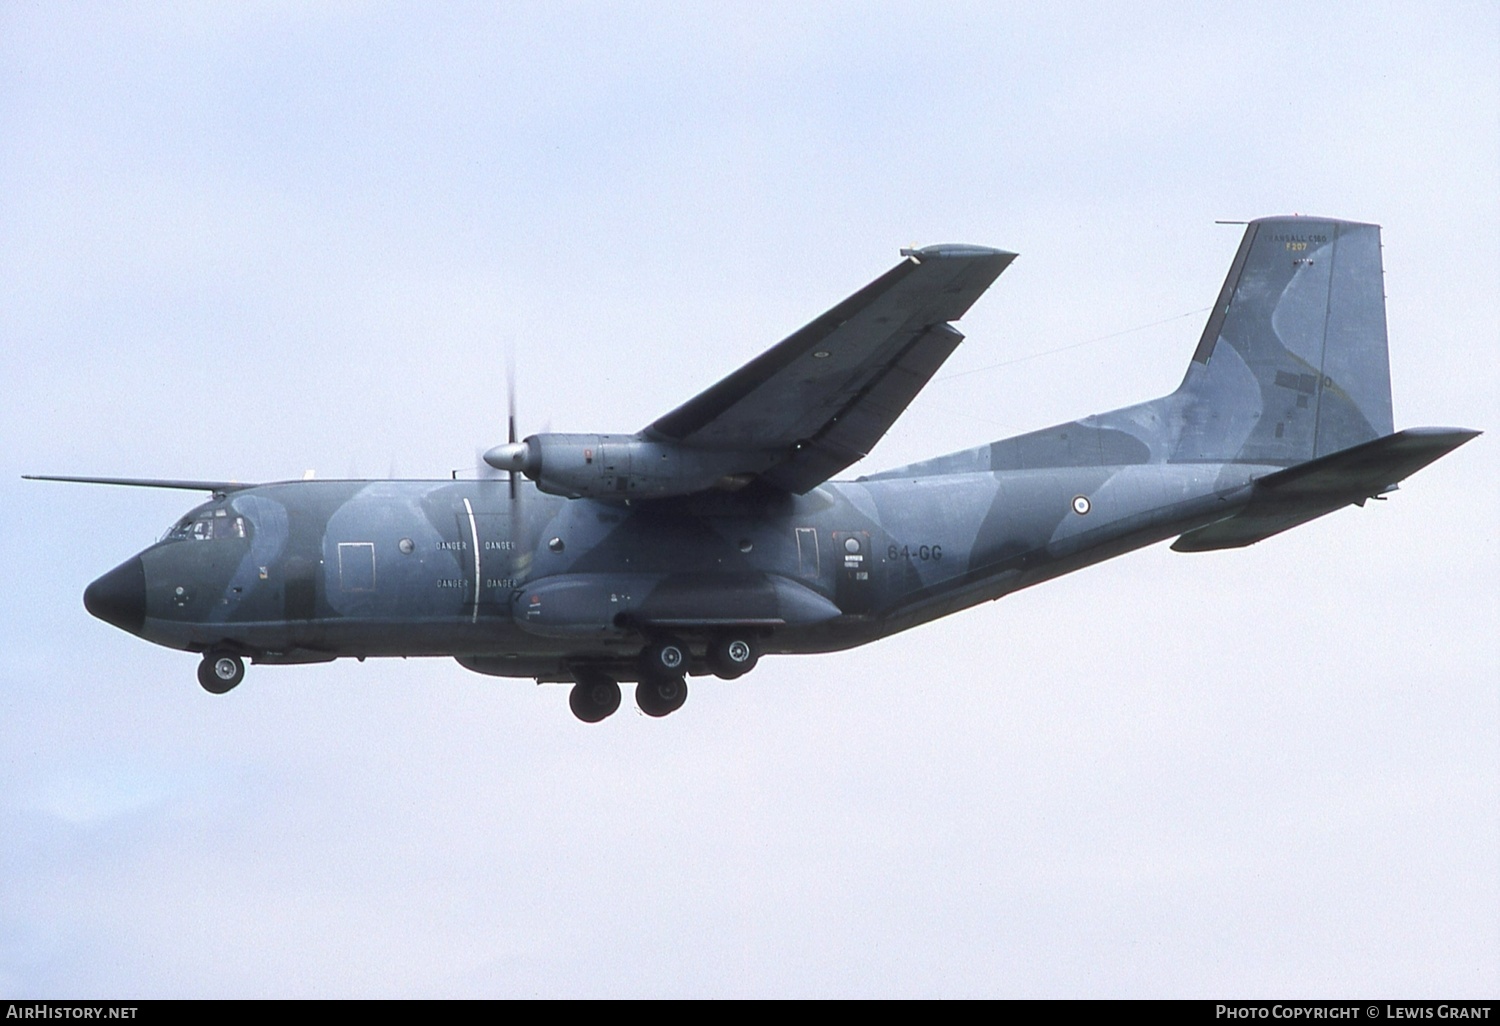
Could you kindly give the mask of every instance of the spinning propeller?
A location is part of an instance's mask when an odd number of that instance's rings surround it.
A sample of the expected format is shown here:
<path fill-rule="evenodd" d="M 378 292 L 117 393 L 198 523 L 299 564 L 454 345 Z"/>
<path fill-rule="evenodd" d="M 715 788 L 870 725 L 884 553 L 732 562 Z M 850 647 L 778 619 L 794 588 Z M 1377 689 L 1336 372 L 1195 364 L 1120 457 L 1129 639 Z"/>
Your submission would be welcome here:
<path fill-rule="evenodd" d="M 530 452 L 527 443 L 517 441 L 516 393 L 514 365 L 512 361 L 508 369 L 507 383 L 508 407 L 507 443 L 495 446 L 483 453 L 482 461 L 489 466 L 508 473 L 511 499 L 515 502 L 518 492 L 517 474 L 526 471 Z"/>

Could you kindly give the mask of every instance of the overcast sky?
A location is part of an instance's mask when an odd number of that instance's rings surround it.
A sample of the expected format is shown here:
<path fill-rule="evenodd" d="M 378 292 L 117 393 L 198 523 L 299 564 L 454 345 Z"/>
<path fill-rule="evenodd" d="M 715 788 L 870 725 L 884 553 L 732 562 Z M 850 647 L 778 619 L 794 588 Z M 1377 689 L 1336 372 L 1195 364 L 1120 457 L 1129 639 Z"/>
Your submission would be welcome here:
<path fill-rule="evenodd" d="M 1500 990 L 1500 456 L 1500 9 L 1492 3 L 1320 5 L 1298 16 L 1193 4 L 594 5 L 75 5 L 0 1 L 0 554 L 0 995 L 22 997 L 474 995 L 1489 996 Z M 658 722 L 632 708 L 591 728 L 568 714 L 565 689 L 471 675 L 448 659 L 251 668 L 244 687 L 215 699 L 195 684 L 196 657 L 148 645 L 85 614 L 86 583 L 152 541 L 197 495 L 21 482 L 21 473 L 267 480 L 302 476 L 444 476 L 504 437 L 504 351 L 519 363 L 523 430 L 636 431 L 895 264 L 900 246 L 970 241 L 1022 254 L 961 325 L 969 339 L 858 471 L 868 472 L 1162 394 L 1179 381 L 1242 231 L 1213 222 L 1294 211 L 1382 223 L 1397 427 L 1452 424 L 1491 432 L 1409 480 L 1397 494 L 1244 550 L 1184 556 L 1159 545 L 851 653 L 768 659 L 742 682 L 696 681 L 684 710 Z"/>

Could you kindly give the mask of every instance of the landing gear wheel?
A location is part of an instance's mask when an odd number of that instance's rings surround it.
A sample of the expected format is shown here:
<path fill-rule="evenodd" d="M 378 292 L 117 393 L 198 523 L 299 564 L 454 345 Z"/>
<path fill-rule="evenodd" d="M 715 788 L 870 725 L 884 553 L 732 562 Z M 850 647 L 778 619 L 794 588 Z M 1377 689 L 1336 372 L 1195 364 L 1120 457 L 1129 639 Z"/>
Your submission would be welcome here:
<path fill-rule="evenodd" d="M 683 676 L 688 671 L 691 658 L 689 647 L 677 638 L 668 636 L 653 640 L 643 649 L 640 659 L 640 668 L 643 678 L 659 679 Z"/>
<path fill-rule="evenodd" d="M 198 679 L 201 686 L 207 691 L 215 695 L 225 694 L 236 686 L 244 679 L 245 671 L 243 660 L 237 655 L 218 653 L 206 653 L 198 669 Z"/>
<path fill-rule="evenodd" d="M 641 711 L 647 715 L 658 718 L 663 717 L 680 708 L 685 702 L 687 695 L 687 684 L 682 676 L 667 677 L 643 680 L 636 685 L 636 702 Z"/>
<path fill-rule="evenodd" d="M 751 639 L 745 636 L 731 635 L 716 640 L 708 649 L 708 661 L 713 673 L 723 679 L 735 679 L 749 672 L 756 666 L 759 654 L 755 645 Z"/>
<path fill-rule="evenodd" d="M 578 719 L 586 723 L 597 723 L 614 713 L 621 705 L 621 689 L 615 681 L 602 673 L 580 673 L 576 675 L 577 682 L 570 692 L 569 701 L 571 710 Z"/>

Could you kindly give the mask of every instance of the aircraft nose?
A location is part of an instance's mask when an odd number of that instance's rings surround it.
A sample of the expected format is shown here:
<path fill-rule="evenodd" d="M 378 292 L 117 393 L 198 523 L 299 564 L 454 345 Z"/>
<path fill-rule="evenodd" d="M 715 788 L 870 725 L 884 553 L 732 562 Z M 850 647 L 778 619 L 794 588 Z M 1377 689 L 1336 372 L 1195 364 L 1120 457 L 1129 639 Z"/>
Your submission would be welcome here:
<path fill-rule="evenodd" d="M 144 624 L 146 595 L 144 567 L 140 556 L 135 556 L 91 583 L 84 592 L 84 604 L 87 611 L 96 617 L 121 629 L 133 633 L 138 633 Z"/>

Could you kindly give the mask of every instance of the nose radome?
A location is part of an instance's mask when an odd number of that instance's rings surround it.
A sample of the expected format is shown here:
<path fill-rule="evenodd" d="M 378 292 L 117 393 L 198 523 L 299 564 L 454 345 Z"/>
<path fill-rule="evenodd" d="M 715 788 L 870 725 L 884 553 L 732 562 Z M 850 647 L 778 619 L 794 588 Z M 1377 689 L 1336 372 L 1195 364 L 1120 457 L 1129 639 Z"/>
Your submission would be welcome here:
<path fill-rule="evenodd" d="M 145 579 L 143 561 L 137 555 L 93 582 L 84 591 L 84 604 L 87 611 L 96 617 L 121 629 L 133 633 L 138 633 L 144 625 L 145 613 Z"/>

